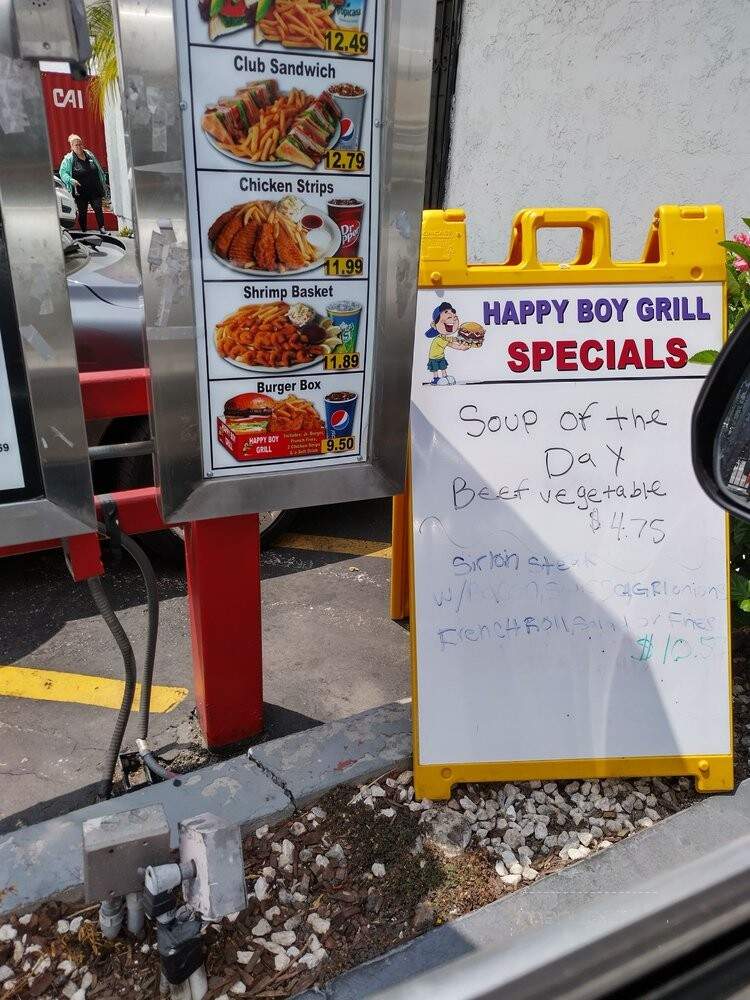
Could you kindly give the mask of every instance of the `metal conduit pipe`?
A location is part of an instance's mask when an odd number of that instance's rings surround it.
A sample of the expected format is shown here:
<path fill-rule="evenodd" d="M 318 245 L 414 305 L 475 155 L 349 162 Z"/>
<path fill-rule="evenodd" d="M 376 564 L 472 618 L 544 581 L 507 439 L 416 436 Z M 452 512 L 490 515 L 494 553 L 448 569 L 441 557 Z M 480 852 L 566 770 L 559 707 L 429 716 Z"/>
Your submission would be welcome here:
<path fill-rule="evenodd" d="M 90 461 L 95 461 L 107 459 L 115 459 L 129 457 L 136 457 L 154 454 L 154 444 L 153 440 L 139 442 L 113 443 L 114 444 L 90 446 L 88 452 Z"/>

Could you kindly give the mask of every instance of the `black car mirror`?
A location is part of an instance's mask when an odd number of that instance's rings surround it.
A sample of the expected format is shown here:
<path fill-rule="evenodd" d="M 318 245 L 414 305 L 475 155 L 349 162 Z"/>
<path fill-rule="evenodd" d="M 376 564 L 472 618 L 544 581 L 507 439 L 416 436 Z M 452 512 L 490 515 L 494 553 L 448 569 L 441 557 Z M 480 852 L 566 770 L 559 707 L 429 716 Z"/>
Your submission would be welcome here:
<path fill-rule="evenodd" d="M 692 423 L 692 451 L 694 468 L 700 484 L 711 499 L 726 510 L 750 522 L 750 312 L 744 316 L 714 362 L 695 404 Z"/>

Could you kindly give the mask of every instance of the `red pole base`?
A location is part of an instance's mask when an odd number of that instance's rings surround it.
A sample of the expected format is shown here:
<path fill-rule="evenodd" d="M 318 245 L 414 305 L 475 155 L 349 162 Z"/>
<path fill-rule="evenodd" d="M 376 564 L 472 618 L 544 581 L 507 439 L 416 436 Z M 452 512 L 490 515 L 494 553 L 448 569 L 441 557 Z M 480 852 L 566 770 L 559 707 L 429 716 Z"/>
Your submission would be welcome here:
<path fill-rule="evenodd" d="M 185 538 L 188 597 L 193 653 L 195 695 L 201 728 L 209 748 L 219 748 L 247 739 L 263 729 L 262 652 L 259 524 L 257 514 L 195 522 L 185 525 Z"/>

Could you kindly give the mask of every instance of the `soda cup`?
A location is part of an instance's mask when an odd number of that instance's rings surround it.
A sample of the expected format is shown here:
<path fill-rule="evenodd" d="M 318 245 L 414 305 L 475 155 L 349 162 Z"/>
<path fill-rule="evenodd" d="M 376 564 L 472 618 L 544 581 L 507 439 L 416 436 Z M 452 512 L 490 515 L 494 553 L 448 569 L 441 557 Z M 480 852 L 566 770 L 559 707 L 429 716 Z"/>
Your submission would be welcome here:
<path fill-rule="evenodd" d="M 333 84 L 328 90 L 341 111 L 340 127 L 341 131 L 339 140 L 334 148 L 345 150 L 360 150 L 361 136 L 366 93 L 365 89 L 355 84 L 347 83 Z"/>
<path fill-rule="evenodd" d="M 341 231 L 342 238 L 338 255 L 342 257 L 354 257 L 358 256 L 363 215 L 364 203 L 356 198 L 338 198 L 328 201 L 327 206 L 329 217 L 334 221 Z"/>
<path fill-rule="evenodd" d="M 360 31 L 363 29 L 366 10 L 367 0 L 345 0 L 342 4 L 335 9 L 334 18 L 338 27 L 345 29 Z"/>
<path fill-rule="evenodd" d="M 341 341 L 341 346 L 336 348 L 336 354 L 353 354 L 356 350 L 362 312 L 362 304 L 351 301 L 340 301 L 327 306 L 327 314 L 332 323 L 333 328 Z"/>
<path fill-rule="evenodd" d="M 354 420 L 358 397 L 357 393 L 346 391 L 339 391 L 331 393 L 325 397 L 326 425 L 327 437 L 332 438 L 347 437 L 353 435 Z"/>

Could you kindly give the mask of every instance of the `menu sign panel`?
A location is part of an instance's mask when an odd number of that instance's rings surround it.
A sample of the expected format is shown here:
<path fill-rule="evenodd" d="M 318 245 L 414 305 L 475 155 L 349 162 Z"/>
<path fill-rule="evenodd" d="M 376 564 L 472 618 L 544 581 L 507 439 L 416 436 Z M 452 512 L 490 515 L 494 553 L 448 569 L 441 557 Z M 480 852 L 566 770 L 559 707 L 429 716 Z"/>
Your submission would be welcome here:
<path fill-rule="evenodd" d="M 204 476 L 218 477 L 287 470 L 292 463 L 312 468 L 366 460 L 376 314 L 383 51 L 382 4 L 371 0 L 179 0 L 176 13 L 195 299 Z"/>
<path fill-rule="evenodd" d="M 21 456 L 4 351 L 0 342 L 0 493 L 11 490 L 22 489 L 25 484 Z M 0 341 L 2 341 L 2 332 L 0 328 Z"/>

